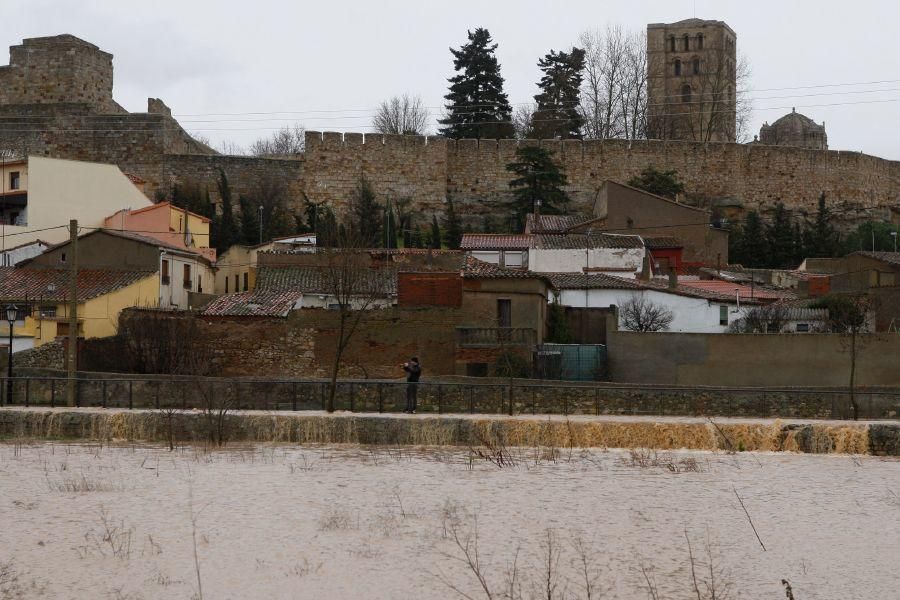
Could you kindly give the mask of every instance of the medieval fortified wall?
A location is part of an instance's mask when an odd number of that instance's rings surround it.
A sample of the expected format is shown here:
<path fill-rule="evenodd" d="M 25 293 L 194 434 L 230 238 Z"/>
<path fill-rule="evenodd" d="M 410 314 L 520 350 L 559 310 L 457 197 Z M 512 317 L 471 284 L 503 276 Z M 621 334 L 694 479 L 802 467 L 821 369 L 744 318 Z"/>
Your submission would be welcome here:
<path fill-rule="evenodd" d="M 595 140 L 581 141 L 450 140 L 434 137 L 307 132 L 305 153 L 288 159 L 223 156 L 189 137 L 160 99 L 149 99 L 147 113 L 128 113 L 112 99 L 112 55 L 71 35 L 29 39 L 10 49 L 10 64 L 0 69 L 0 151 L 112 163 L 147 180 L 148 193 L 168 190 L 173 183 L 190 181 L 208 185 L 214 200 L 219 169 L 224 170 L 237 193 L 252 191 L 262 180 L 284 183 L 299 211 L 305 199 L 330 202 L 340 212 L 363 174 L 382 197 L 410 201 L 417 212 L 442 215 L 447 197 L 454 201 L 458 212 L 471 220 L 487 213 L 501 220 L 508 216 L 508 173 L 505 168 L 520 144 L 538 144 L 552 149 L 567 171 L 574 212 L 589 212 L 598 189 L 606 179 L 625 181 L 648 166 L 677 170 L 686 185 L 688 199 L 704 206 L 719 207 L 738 212 L 752 208 L 769 209 L 778 201 L 797 211 L 812 213 L 822 192 L 846 225 L 869 219 L 900 220 L 900 163 L 862 154 L 757 144 L 746 145 L 721 142 Z"/>

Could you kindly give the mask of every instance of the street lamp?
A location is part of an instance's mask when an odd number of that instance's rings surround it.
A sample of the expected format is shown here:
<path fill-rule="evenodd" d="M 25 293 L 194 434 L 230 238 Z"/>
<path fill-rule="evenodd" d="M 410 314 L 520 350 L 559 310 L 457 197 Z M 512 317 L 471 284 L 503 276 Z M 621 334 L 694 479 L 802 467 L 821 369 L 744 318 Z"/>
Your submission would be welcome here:
<path fill-rule="evenodd" d="M 13 351 L 13 327 L 16 320 L 18 311 L 15 305 L 9 304 L 6 309 L 6 317 L 9 324 L 8 368 L 7 377 L 7 392 L 6 396 L 8 405 L 12 403 L 13 387 L 13 381 L 12 379 L 13 373 L 12 369 L 13 365 L 12 357 Z"/>

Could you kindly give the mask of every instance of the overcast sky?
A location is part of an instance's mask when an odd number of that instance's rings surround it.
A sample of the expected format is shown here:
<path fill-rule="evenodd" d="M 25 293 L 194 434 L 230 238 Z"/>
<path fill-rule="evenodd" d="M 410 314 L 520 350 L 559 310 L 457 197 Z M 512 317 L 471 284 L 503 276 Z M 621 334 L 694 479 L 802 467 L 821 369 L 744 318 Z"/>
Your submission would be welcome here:
<path fill-rule="evenodd" d="M 725 21 L 737 32 L 738 52 L 747 56 L 752 67 L 753 129 L 790 111 L 791 107 L 826 125 L 830 148 L 860 151 L 900 161 L 900 4 L 897 0 L 841 2 L 831 0 L 731 2 L 708 0 L 467 1 L 441 2 L 402 0 L 302 2 L 247 1 L 3 0 L 0 4 L 0 45 L 7 47 L 27 37 L 72 33 L 115 55 L 115 97 L 128 111 L 146 111 L 147 97 L 162 97 L 188 130 L 200 132 L 216 144 L 227 138 L 243 144 L 297 120 L 310 129 L 369 132 L 372 111 L 381 99 L 404 92 L 418 93 L 437 116 L 453 65 L 448 48 L 465 42 L 467 28 L 488 27 L 499 47 L 497 52 L 511 103 L 531 102 L 538 76 L 537 59 L 549 50 L 571 47 L 582 30 L 614 24 L 639 31 L 652 22 L 671 22 L 694 16 Z M 224 115 L 220 113 L 274 113 L 282 114 Z"/>

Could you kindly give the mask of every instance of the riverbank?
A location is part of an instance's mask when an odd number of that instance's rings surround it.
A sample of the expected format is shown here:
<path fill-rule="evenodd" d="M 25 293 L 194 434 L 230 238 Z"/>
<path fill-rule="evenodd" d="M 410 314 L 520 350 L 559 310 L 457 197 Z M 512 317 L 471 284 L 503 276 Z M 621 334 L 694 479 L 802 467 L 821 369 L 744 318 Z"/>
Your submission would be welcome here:
<path fill-rule="evenodd" d="M 578 416 L 408 415 L 351 413 L 235 411 L 224 414 L 200 411 L 161 411 L 82 408 L 33 408 L 13 407 L 0 410 L 0 437 L 24 439 L 64 439 L 170 443 L 273 442 L 303 444 L 349 444 L 393 446 L 454 446 L 584 448 L 636 448 L 741 451 L 784 451 L 819 454 L 861 454 L 900 456 L 900 423 L 888 421 L 835 421 L 633 416 Z"/>

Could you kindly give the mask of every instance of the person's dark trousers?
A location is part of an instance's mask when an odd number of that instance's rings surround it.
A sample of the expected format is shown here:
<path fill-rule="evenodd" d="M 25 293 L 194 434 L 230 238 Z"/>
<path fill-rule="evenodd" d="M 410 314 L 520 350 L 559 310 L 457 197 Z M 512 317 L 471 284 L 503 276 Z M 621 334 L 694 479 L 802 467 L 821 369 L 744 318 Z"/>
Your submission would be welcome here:
<path fill-rule="evenodd" d="M 408 383 L 406 393 L 406 411 L 409 412 L 415 411 L 417 406 L 417 383 Z"/>

